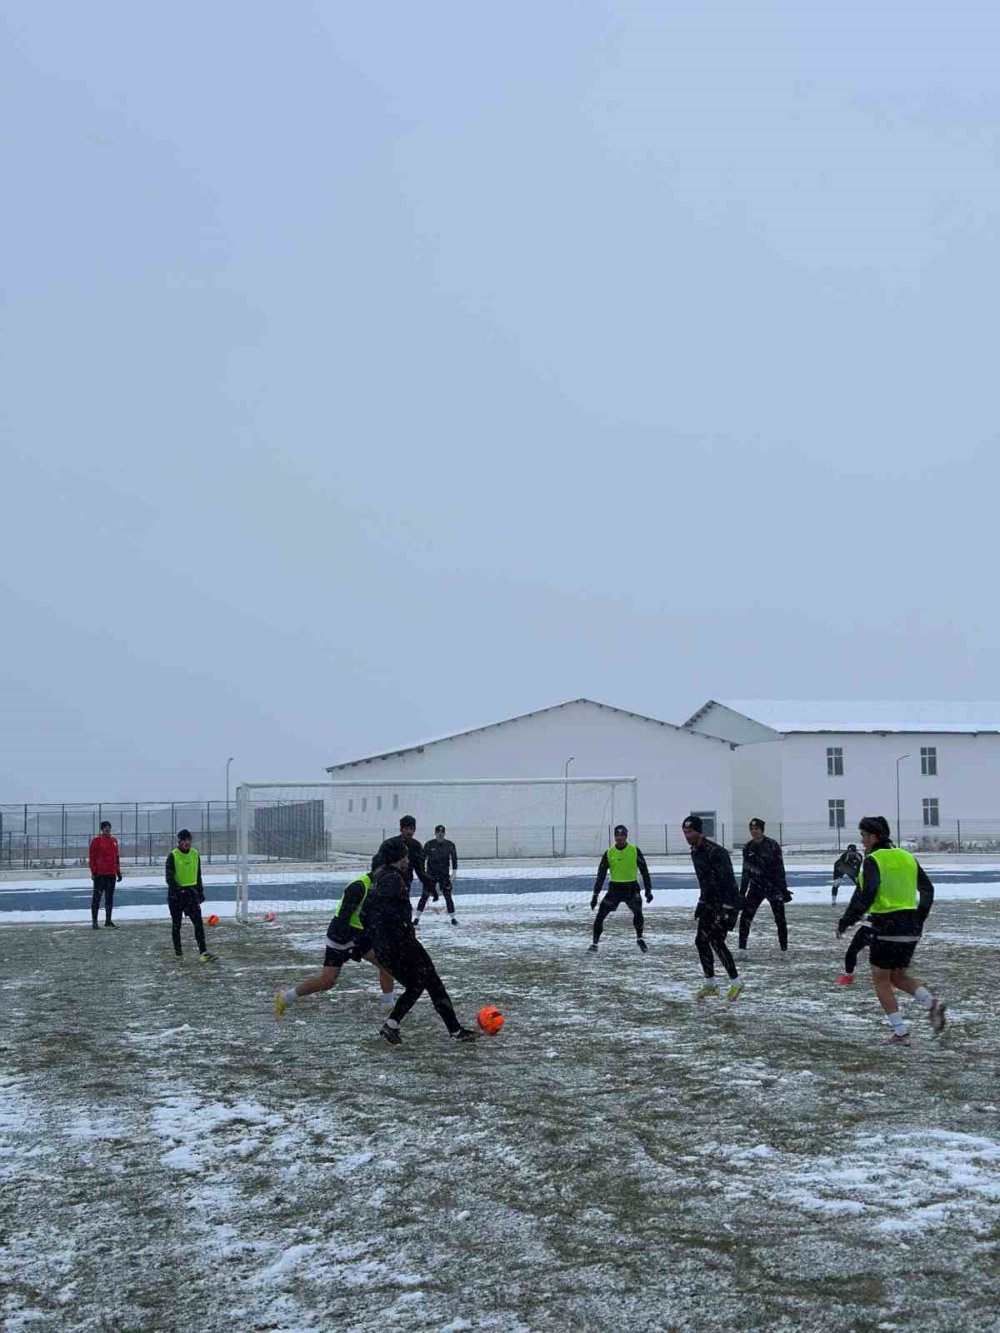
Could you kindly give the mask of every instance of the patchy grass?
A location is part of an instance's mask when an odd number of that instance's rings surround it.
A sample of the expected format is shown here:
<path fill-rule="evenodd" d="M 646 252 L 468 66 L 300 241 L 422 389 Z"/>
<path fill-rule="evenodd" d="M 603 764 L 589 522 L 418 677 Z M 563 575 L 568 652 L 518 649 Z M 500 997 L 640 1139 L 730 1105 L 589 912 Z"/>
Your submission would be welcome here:
<path fill-rule="evenodd" d="M 846 995 L 831 988 L 841 962 L 829 906 L 793 906 L 791 955 L 779 956 L 765 907 L 754 924 L 744 998 L 733 1008 L 690 1000 L 697 977 L 689 908 L 652 908 L 648 957 L 637 953 L 625 915 L 611 917 L 598 957 L 587 955 L 589 912 L 508 908 L 468 913 L 458 931 L 432 917 L 422 932 L 463 1018 L 494 1002 L 508 1015 L 503 1035 L 464 1048 L 451 1043 L 425 998 L 407 1021 L 401 1051 L 379 1044 L 375 972 L 352 964 L 331 996 L 298 1003 L 279 1024 L 270 1014 L 273 989 L 301 978 L 319 962 L 326 918 L 289 918 L 276 930 L 225 924 L 210 936 L 221 963 L 174 962 L 167 924 L 127 923 L 116 933 L 81 927 L 6 927 L 0 981 L 0 1313 L 8 1330 L 269 1330 L 343 1329 L 920 1330 L 996 1329 L 1000 1291 L 1000 1163 L 996 1031 L 989 978 L 1000 974 L 1000 903 L 939 903 L 916 968 L 952 1002 L 953 1024 L 938 1042 L 918 1015 L 910 1050 L 887 1049 L 866 975 Z"/>

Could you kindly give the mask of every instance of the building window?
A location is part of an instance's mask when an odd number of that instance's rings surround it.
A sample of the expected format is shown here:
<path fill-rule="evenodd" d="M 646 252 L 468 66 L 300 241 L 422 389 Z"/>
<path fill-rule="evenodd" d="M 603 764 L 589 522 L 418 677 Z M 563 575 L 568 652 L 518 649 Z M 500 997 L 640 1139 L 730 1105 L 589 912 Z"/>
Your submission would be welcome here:
<path fill-rule="evenodd" d="M 716 838 L 716 812 L 698 811 L 693 812 L 701 818 L 703 826 L 702 831 L 704 836 L 713 840 Z"/>
<path fill-rule="evenodd" d="M 353 813 L 354 805 L 353 798 L 348 798 L 348 813 Z"/>
<path fill-rule="evenodd" d="M 361 799 L 361 809 L 362 813 L 366 812 L 367 808 L 367 797 Z"/>
<path fill-rule="evenodd" d="M 923 798 L 923 823 L 924 827 L 939 827 L 939 803 L 937 798 Z"/>
<path fill-rule="evenodd" d="M 382 796 L 378 795 L 376 799 L 376 809 L 381 812 L 382 806 Z"/>
<path fill-rule="evenodd" d="M 841 747 L 828 747 L 826 751 L 827 759 L 827 770 L 828 776 L 843 776 L 844 771 L 843 762 L 843 751 Z"/>
<path fill-rule="evenodd" d="M 395 812 L 399 807 L 399 798 L 398 794 L 394 794 L 392 800 L 392 808 Z"/>
<path fill-rule="evenodd" d="M 937 776 L 937 754 L 936 747 L 921 747 L 921 771 L 923 776 Z"/>
<path fill-rule="evenodd" d="M 828 815 L 830 828 L 841 829 L 845 827 L 845 803 L 843 799 L 828 800 Z"/>

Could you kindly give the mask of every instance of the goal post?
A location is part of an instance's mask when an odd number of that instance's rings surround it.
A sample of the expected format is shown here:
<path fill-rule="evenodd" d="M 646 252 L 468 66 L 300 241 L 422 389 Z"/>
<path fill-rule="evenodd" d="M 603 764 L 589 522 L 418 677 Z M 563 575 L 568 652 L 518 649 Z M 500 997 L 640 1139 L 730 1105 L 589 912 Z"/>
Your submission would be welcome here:
<path fill-rule="evenodd" d="M 323 782 L 244 782 L 236 792 L 238 845 L 236 913 L 239 920 L 248 922 L 252 911 L 288 910 L 301 900 L 303 910 L 317 910 L 339 898 L 336 881 L 367 869 L 382 840 L 398 832 L 400 818 L 408 813 L 417 820 L 417 839 L 427 842 L 438 824 L 444 824 L 462 859 L 489 862 L 599 856 L 609 843 L 616 822 L 638 830 L 638 790 L 635 776 L 576 777 L 524 778 L 339 780 Z M 299 897 L 310 883 L 313 891 Z"/>

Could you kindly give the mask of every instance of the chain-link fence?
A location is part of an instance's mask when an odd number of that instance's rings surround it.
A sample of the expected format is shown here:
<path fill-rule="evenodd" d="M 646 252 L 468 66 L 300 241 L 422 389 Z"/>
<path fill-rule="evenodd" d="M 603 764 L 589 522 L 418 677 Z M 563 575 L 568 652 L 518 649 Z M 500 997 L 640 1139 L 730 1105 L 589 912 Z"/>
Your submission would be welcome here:
<path fill-rule="evenodd" d="M 204 859 L 210 863 L 236 860 L 236 841 L 235 801 L 165 802 L 32 804 L 0 805 L 0 868 L 54 868 L 87 866 L 90 840 L 98 834 L 101 821 L 108 820 L 118 841 L 122 865 L 152 865 L 161 863 L 176 843 L 177 829 L 189 828 Z"/>
<path fill-rule="evenodd" d="M 0 805 L 0 869 L 87 867 L 90 839 L 97 835 L 102 820 L 110 820 L 124 866 L 159 866 L 176 843 L 177 829 L 189 828 L 206 863 L 224 865 L 237 860 L 237 808 L 236 801 L 84 803 Z M 448 833 L 463 859 L 597 857 L 612 841 L 612 824 L 524 824 L 513 825 L 448 826 Z M 398 831 L 391 825 L 331 829 L 310 804 L 292 828 L 263 816 L 250 830 L 250 859 L 259 862 L 326 861 L 370 857 L 382 839 Z M 944 819 L 937 827 L 903 819 L 899 832 L 901 844 L 917 852 L 1000 854 L 1000 816 L 994 819 Z M 780 842 L 787 854 L 836 855 L 859 837 L 854 825 L 831 829 L 827 823 L 798 823 L 775 821 L 766 830 Z M 678 855 L 688 850 L 679 824 L 642 824 L 630 834 L 647 856 Z M 749 836 L 742 826 L 736 831 L 721 822 L 713 828 L 709 819 L 704 832 L 737 851 Z"/>

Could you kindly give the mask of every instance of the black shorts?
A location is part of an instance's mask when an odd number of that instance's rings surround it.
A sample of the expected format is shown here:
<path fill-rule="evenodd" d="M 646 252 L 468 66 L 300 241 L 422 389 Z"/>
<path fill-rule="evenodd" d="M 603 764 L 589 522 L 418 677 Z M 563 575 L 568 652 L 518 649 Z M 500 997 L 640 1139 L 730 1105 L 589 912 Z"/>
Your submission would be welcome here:
<path fill-rule="evenodd" d="M 349 949 L 334 949 L 328 946 L 325 951 L 323 966 L 340 968 L 348 961 L 362 961 L 364 957 L 372 948 L 372 943 L 370 937 L 364 935 L 357 937 Z"/>
<path fill-rule="evenodd" d="M 901 970 L 907 968 L 912 960 L 918 941 L 901 941 L 880 939 L 876 934 L 872 939 L 870 947 L 870 963 L 872 967 L 887 970 Z"/>
<path fill-rule="evenodd" d="M 641 907 L 641 895 L 637 884 L 630 883 L 617 885 L 612 883 L 605 894 L 604 903 L 609 911 L 615 911 L 619 905 L 625 905 L 634 911 L 636 907 Z"/>

